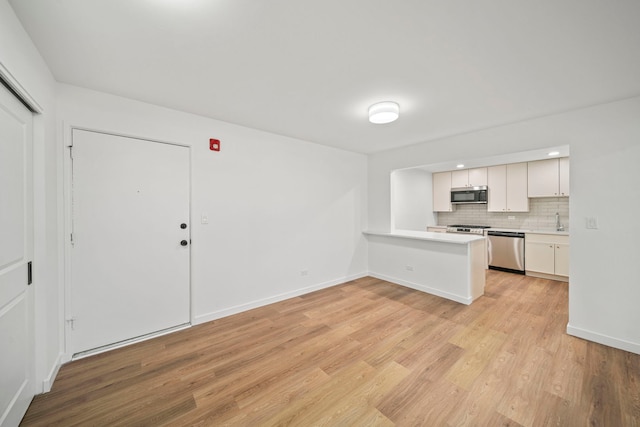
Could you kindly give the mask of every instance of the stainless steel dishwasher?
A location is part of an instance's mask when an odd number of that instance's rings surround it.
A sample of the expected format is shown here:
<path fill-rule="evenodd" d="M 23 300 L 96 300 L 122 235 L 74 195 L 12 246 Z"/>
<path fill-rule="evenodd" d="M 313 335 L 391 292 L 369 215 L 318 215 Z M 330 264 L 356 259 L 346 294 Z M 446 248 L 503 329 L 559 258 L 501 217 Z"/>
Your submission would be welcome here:
<path fill-rule="evenodd" d="M 518 232 L 496 231 L 487 231 L 488 247 L 488 260 L 489 268 L 492 269 L 511 272 L 521 274 L 525 274 L 524 243 L 525 234 Z"/>

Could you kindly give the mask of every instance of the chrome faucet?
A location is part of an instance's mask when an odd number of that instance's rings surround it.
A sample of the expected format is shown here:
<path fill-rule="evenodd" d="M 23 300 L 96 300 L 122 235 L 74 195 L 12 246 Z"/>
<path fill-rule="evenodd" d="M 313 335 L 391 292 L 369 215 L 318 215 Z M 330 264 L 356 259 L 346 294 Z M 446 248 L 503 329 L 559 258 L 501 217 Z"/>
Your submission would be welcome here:
<path fill-rule="evenodd" d="M 561 223 L 560 221 L 560 217 L 559 212 L 557 212 L 555 213 L 556 225 L 556 231 L 564 231 L 564 227 Z"/>

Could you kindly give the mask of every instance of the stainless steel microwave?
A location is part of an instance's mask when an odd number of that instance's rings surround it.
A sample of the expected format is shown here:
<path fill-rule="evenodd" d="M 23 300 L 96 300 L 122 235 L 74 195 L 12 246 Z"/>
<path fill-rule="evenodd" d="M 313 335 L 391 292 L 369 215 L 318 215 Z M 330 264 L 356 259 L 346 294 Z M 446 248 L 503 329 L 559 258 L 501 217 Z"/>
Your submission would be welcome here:
<path fill-rule="evenodd" d="M 487 200 L 488 186 L 478 186 L 472 187 L 451 188 L 451 204 L 486 204 Z"/>

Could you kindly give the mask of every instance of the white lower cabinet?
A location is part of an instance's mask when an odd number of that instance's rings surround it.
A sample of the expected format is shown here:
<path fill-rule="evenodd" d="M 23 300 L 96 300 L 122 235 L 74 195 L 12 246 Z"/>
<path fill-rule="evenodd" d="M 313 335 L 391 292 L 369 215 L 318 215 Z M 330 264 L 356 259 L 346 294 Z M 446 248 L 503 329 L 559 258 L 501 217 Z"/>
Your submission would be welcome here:
<path fill-rule="evenodd" d="M 525 241 L 525 266 L 526 270 L 549 274 L 555 274 L 555 263 L 554 244 L 546 242 L 529 242 Z"/>
<path fill-rule="evenodd" d="M 555 244 L 555 253 L 554 251 L 555 259 L 554 257 L 555 265 L 555 274 L 568 277 L 569 275 L 569 244 Z"/>
<path fill-rule="evenodd" d="M 564 235 L 546 234 L 537 234 L 527 233 L 525 236 L 525 267 L 527 275 L 550 278 L 558 280 L 568 281 L 569 271 L 569 236 Z"/>

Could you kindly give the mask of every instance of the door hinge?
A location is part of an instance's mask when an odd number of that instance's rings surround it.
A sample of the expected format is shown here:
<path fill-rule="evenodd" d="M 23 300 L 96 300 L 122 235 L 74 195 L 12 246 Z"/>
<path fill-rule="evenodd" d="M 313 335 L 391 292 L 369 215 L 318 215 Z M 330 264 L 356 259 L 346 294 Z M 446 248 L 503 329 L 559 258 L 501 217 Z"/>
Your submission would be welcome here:
<path fill-rule="evenodd" d="M 72 232 L 70 235 L 70 242 L 73 247 L 74 244 L 74 237 Z"/>
<path fill-rule="evenodd" d="M 33 262 L 29 261 L 27 267 L 28 267 L 27 272 L 27 285 L 31 285 L 33 281 L 32 267 L 32 263 Z"/>

